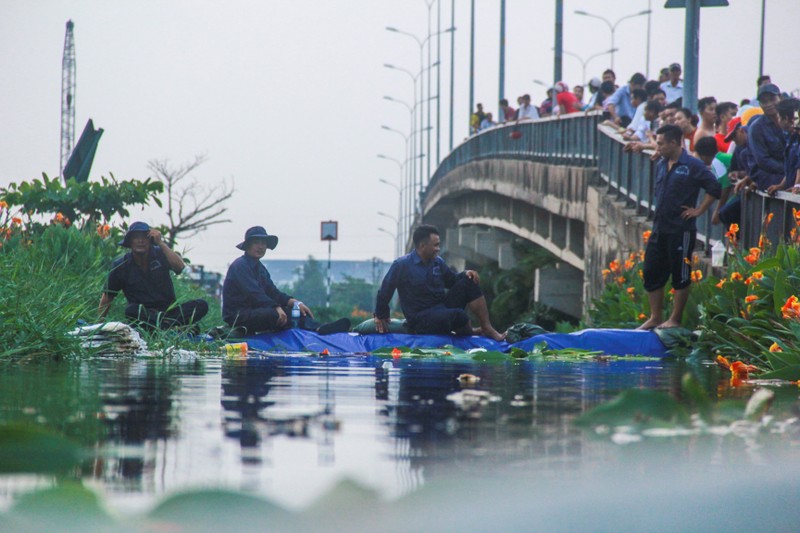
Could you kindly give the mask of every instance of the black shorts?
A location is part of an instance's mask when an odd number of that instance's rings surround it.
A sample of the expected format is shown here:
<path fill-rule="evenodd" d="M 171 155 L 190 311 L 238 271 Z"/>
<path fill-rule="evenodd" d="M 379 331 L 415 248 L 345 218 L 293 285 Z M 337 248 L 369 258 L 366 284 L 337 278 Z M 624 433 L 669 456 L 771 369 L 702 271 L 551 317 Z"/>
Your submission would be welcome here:
<path fill-rule="evenodd" d="M 688 287 L 691 283 L 691 261 L 696 239 L 696 230 L 673 233 L 652 233 L 648 241 L 645 254 L 643 273 L 644 288 L 649 292 L 657 290 L 665 286 L 671 275 L 673 288 L 679 290 Z"/>

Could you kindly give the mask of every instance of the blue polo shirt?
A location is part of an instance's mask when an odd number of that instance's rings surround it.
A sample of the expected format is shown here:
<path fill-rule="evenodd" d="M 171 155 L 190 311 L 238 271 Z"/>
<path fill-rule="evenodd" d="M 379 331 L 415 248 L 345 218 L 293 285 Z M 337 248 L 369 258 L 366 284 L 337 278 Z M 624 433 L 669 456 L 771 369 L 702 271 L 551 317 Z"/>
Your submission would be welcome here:
<path fill-rule="evenodd" d="M 278 289 L 273 282 L 267 269 L 260 260 L 244 254 L 233 262 L 228 269 L 223 285 L 223 320 L 229 323 L 233 323 L 241 311 L 245 310 L 263 308 L 273 308 L 279 306 L 286 306 L 291 297 Z"/>
<path fill-rule="evenodd" d="M 176 300 L 173 283 L 170 274 L 171 269 L 165 255 L 159 246 L 152 246 L 149 251 L 147 269 L 143 270 L 135 263 L 132 252 L 127 253 L 113 262 L 105 290 L 106 294 L 113 295 L 123 292 L 129 303 L 142 305 L 147 308 L 164 311 Z"/>
<path fill-rule="evenodd" d="M 631 93 L 630 86 L 626 84 L 615 91 L 604 104 L 613 104 L 615 107 L 615 111 L 618 116 L 625 116 L 631 118 L 635 115 L 635 110 L 631 101 Z"/>
<path fill-rule="evenodd" d="M 784 131 L 768 117 L 763 115 L 753 119 L 748 125 L 748 147 L 751 157 L 751 165 L 749 171 L 749 177 L 757 186 L 759 190 L 766 190 L 769 186 L 779 184 L 783 179 L 785 170 L 784 165 L 786 138 Z"/>
<path fill-rule="evenodd" d="M 451 288 L 455 283 L 457 275 L 449 268 L 441 257 L 437 256 L 426 264 L 422 260 L 415 250 L 408 254 L 395 260 L 388 271 L 377 294 L 375 316 L 381 319 L 389 318 L 389 303 L 396 289 L 399 294 L 401 308 L 407 320 L 413 321 L 415 315 L 422 311 L 444 303 L 447 289 Z"/>
<path fill-rule="evenodd" d="M 682 150 L 681 154 L 678 160 L 668 172 L 667 158 L 661 158 L 656 166 L 656 173 L 654 193 L 656 208 L 653 226 L 655 233 L 679 233 L 683 231 L 696 231 L 696 223 L 694 218 L 683 220 L 680 215 L 684 210 L 683 206 L 696 207 L 701 188 L 716 198 L 720 197 L 721 187 L 712 172 L 698 159 L 689 155 L 686 150 Z"/>

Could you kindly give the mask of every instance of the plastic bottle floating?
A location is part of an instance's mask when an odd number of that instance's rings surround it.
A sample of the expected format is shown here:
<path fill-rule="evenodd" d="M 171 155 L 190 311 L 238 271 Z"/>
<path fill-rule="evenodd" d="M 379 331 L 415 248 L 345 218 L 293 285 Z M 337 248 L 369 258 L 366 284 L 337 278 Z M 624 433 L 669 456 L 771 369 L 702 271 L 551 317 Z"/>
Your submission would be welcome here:
<path fill-rule="evenodd" d="M 234 343 L 225 345 L 225 352 L 228 357 L 246 357 L 248 350 L 248 346 L 246 342 L 240 343 Z"/>

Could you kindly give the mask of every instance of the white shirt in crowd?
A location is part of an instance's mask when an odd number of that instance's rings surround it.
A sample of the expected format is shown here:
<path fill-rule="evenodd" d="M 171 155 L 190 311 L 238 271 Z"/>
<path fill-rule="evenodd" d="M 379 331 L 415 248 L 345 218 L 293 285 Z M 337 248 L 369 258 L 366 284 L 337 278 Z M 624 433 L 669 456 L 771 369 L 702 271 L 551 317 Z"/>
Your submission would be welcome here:
<path fill-rule="evenodd" d="M 518 120 L 533 119 L 539 119 L 540 117 L 538 111 L 536 107 L 532 105 L 521 105 L 518 111 Z"/>
<path fill-rule="evenodd" d="M 682 80 L 679 80 L 677 86 L 673 86 L 670 80 L 661 83 L 660 88 L 665 92 L 666 98 L 666 103 L 669 104 L 683 96 L 683 84 Z"/>

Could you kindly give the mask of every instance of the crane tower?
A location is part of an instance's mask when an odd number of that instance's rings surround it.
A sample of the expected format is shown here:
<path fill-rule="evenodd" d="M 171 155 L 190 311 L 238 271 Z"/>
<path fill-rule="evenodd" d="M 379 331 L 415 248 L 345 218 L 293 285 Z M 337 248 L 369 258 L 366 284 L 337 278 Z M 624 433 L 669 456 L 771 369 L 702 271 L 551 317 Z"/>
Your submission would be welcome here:
<path fill-rule="evenodd" d="M 59 173 L 63 172 L 74 146 L 75 138 L 75 99 L 76 77 L 76 63 L 73 32 L 74 23 L 68 19 L 66 26 L 62 64 L 61 124 L 60 166 Z"/>

